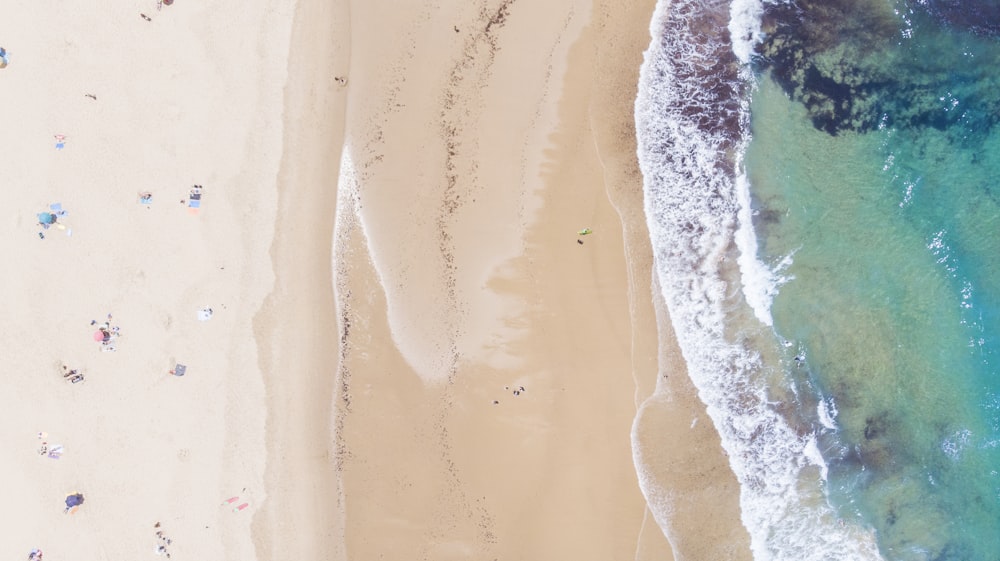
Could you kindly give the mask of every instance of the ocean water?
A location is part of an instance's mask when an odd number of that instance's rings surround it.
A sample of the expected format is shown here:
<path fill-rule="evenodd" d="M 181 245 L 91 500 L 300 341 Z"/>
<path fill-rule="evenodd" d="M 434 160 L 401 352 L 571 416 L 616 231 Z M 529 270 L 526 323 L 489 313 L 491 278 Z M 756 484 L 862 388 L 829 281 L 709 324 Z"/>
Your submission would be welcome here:
<path fill-rule="evenodd" d="M 1000 2 L 865 0 L 801 0 L 794 2 L 677 0 L 661 2 L 651 24 L 652 41 L 641 74 L 636 116 L 648 222 L 664 297 L 692 378 L 722 438 L 740 484 L 743 522 L 750 532 L 755 559 L 1000 560 L 1000 375 L 997 371 L 1000 322 Z"/>

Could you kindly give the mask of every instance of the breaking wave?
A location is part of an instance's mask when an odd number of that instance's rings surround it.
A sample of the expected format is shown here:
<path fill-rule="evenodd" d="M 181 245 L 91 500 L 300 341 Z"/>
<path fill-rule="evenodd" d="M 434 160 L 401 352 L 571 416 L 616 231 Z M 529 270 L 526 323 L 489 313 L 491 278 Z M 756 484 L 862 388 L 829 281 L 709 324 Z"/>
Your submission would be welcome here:
<path fill-rule="evenodd" d="M 739 0 L 732 5 L 724 0 L 660 0 L 651 25 L 651 42 L 642 67 L 636 109 L 639 163 L 644 177 L 645 212 L 655 254 L 656 274 L 691 377 L 721 437 L 740 485 L 742 518 L 750 534 L 755 560 L 881 560 L 872 531 L 854 521 L 840 520 L 823 493 L 825 466 L 809 424 L 794 422 L 794 404 L 783 403 L 768 392 L 774 378 L 781 378 L 778 344 L 770 328 L 770 299 L 782 279 L 755 259 L 756 243 L 749 221 L 749 198 L 739 190 L 749 188 L 741 170 L 743 152 L 749 140 L 749 98 L 753 82 L 747 65 L 751 43 L 759 38 L 759 2 Z M 645 495 L 650 499 L 659 495 L 638 466 Z M 668 512 L 657 512 L 661 527 Z"/>

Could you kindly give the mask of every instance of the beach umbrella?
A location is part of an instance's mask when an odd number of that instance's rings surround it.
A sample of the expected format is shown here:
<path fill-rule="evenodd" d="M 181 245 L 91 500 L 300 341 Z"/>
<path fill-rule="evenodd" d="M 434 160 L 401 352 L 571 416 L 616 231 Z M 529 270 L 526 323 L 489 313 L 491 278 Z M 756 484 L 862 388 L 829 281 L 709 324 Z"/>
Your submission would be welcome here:
<path fill-rule="evenodd" d="M 51 224 L 57 221 L 57 215 L 47 212 L 38 213 L 38 219 L 40 224 Z"/>
<path fill-rule="evenodd" d="M 80 493 L 76 493 L 67 496 L 65 502 L 67 508 L 71 508 L 83 504 L 84 500 L 84 496 Z"/>
<path fill-rule="evenodd" d="M 102 342 L 110 338 L 110 334 L 103 330 L 97 330 L 93 335 L 94 340 L 98 342 Z"/>

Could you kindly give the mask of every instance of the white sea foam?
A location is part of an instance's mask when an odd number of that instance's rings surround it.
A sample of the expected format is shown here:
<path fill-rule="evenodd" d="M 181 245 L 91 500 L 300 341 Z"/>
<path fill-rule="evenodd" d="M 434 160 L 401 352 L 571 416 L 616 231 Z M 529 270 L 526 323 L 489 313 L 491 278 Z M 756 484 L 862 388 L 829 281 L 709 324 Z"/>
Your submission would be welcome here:
<path fill-rule="evenodd" d="M 730 15 L 728 27 L 732 42 L 732 51 L 740 62 L 745 65 L 749 64 L 756 45 L 762 38 L 761 21 L 763 13 L 763 5 L 761 0 L 732 0 L 730 7 Z"/>
<path fill-rule="evenodd" d="M 827 398 L 819 401 L 817 405 L 817 416 L 819 421 L 824 428 L 834 431 L 838 429 L 836 418 L 838 412 L 832 398 Z"/>
<path fill-rule="evenodd" d="M 941 449 L 951 460 L 955 461 L 959 460 L 962 453 L 970 444 L 972 433 L 967 429 L 963 429 L 952 434 L 941 443 Z"/>
<path fill-rule="evenodd" d="M 828 475 L 828 466 L 819 449 L 815 435 L 810 435 L 803 450 L 804 456 L 814 465 L 820 468 L 821 474 L 821 479 L 825 481 Z"/>
<path fill-rule="evenodd" d="M 739 263 L 742 279 L 744 296 L 758 319 L 767 326 L 772 326 L 771 304 L 780 286 L 793 279 L 782 274 L 792 264 L 792 253 L 786 256 L 771 268 L 759 260 L 757 238 L 753 229 L 749 179 L 743 171 L 742 150 L 736 153 L 735 169 L 737 173 L 734 187 L 738 202 L 736 242 L 739 249 Z M 755 45 L 762 39 L 761 22 L 764 8 L 761 0 L 733 0 L 730 6 L 730 18 L 728 26 L 732 40 L 732 50 L 742 66 L 740 73 L 749 84 L 752 80 L 749 64 Z M 740 100 L 742 113 L 749 114 L 749 96 Z M 744 142 L 750 141 L 748 134 Z"/>
<path fill-rule="evenodd" d="M 782 274 L 792 263 L 792 254 L 787 255 L 773 267 L 769 267 L 758 259 L 758 244 L 752 221 L 750 195 L 750 185 L 745 173 L 741 171 L 736 177 L 735 188 L 738 205 L 735 239 L 739 252 L 738 262 L 742 279 L 742 289 L 746 300 L 753 310 L 757 319 L 767 326 L 773 326 L 771 311 L 772 302 L 780 287 L 793 278 Z M 739 159 L 736 163 L 737 170 L 742 167 L 742 163 Z"/>
<path fill-rule="evenodd" d="M 880 560 L 871 530 L 840 521 L 822 495 L 822 484 L 814 469 L 803 469 L 823 460 L 810 436 L 801 436 L 769 405 L 762 375 L 766 368 L 759 353 L 742 341 L 727 337 L 726 322 L 746 304 L 734 300 L 727 275 L 729 256 L 740 224 L 741 204 L 735 180 L 737 160 L 745 145 L 747 117 L 739 79 L 735 77 L 736 57 L 720 37 L 694 34 L 702 32 L 717 33 L 719 14 L 728 14 L 727 5 L 717 0 L 661 0 L 651 23 L 652 41 L 642 66 L 636 112 L 639 160 L 644 177 L 645 208 L 656 261 L 656 272 L 689 373 L 721 437 L 740 485 L 742 518 L 750 534 L 755 560 Z M 649 500 L 659 496 L 638 465 L 644 492 Z M 740 9 L 733 12 L 741 17 L 754 13 Z M 658 512 L 658 521 L 671 514 Z"/>

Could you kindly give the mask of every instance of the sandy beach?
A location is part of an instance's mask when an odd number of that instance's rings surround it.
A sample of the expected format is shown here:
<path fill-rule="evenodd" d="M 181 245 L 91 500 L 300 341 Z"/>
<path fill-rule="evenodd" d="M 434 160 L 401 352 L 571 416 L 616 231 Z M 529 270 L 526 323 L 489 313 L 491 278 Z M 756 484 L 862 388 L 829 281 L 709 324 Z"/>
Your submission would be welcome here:
<path fill-rule="evenodd" d="M 0 473 L 9 483 L 0 554 L 14 559 L 40 547 L 50 559 L 109 559 L 169 552 L 172 559 L 656 559 L 750 559 L 749 540 L 739 518 L 739 488 L 676 348 L 651 270 L 632 112 L 654 1 L 442 2 L 192 2 L 47 6 L 18 0 L 0 24 L 0 40 L 12 63 L 0 71 L 6 112 L 0 135 L 6 158 L 0 244 L 8 268 L 3 293 L 8 391 L 1 394 Z M 93 335 L 105 321 L 121 335 L 103 346 Z M 57 203 L 65 210 L 47 229 L 35 223 Z M 64 513 L 66 495 L 79 492 L 86 501 Z M 84 374 L 79 384 L 62 376 L 70 368 Z"/>
<path fill-rule="evenodd" d="M 1 71 L 5 116 L 0 138 L 5 154 L 2 250 L 5 263 L 3 306 L 9 319 L 0 330 L 9 343 L 4 358 L 8 391 L 3 392 L 0 472 L 8 483 L 0 541 L 0 556 L 21 560 L 37 547 L 50 559 L 152 557 L 168 537 L 170 558 L 254 558 L 250 522 L 267 495 L 264 487 L 266 399 L 252 323 L 274 280 L 268 253 L 276 217 L 276 180 L 282 153 L 282 109 L 292 14 L 260 2 L 176 3 L 160 8 L 150 2 L 104 2 L 86 5 L 19 2 L 6 5 L 1 35 L 11 63 Z M 92 336 L 108 315 L 120 334 L 111 352 Z M 39 227 L 37 215 L 58 202 L 67 213 L 47 229 Z M 66 494 L 81 492 L 86 500 L 74 513 L 63 513 Z M 85 380 L 74 384 L 63 378 L 63 364 L 82 373 Z M 37 453 L 43 444 L 64 447 L 58 459 Z M 192 186 L 203 185 L 199 209 L 190 206 Z M 188 367 L 183 378 L 168 373 L 179 363 Z M 211 307 L 212 319 L 199 322 L 198 311 Z M 141 204 L 139 192 L 151 192 L 151 204 Z"/>

